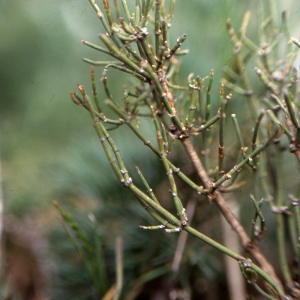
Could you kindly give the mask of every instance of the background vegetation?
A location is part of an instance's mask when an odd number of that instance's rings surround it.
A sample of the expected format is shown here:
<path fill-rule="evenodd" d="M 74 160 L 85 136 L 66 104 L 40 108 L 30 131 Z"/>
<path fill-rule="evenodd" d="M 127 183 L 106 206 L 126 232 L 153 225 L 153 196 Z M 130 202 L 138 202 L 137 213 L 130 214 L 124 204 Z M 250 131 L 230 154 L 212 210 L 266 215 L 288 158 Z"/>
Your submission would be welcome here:
<path fill-rule="evenodd" d="M 87 216 L 92 212 L 103 225 L 99 234 L 105 246 L 105 253 L 108 263 L 108 274 L 104 289 L 114 282 L 114 237 L 122 233 L 126 255 L 127 273 L 126 282 L 133 284 L 136 275 L 149 271 L 148 258 L 154 259 L 151 266 L 160 266 L 169 261 L 176 245 L 174 237 L 156 232 L 146 236 L 136 225 L 148 223 L 148 216 L 141 210 L 136 211 L 135 205 L 129 206 L 124 219 L 124 207 L 120 210 L 120 199 L 131 196 L 124 191 L 115 189 L 113 175 L 107 172 L 108 166 L 99 148 L 99 144 L 89 120 L 69 101 L 69 92 L 74 89 L 74 83 L 79 82 L 89 86 L 89 67 L 79 59 L 85 57 L 100 59 L 97 54 L 80 43 L 81 38 L 97 43 L 97 34 L 103 30 L 88 1 L 46 1 L 0 1 L 0 24 L 2 29 L 2 41 L 0 46 L 1 76 L 0 89 L 2 93 L 0 107 L 1 153 L 5 215 L 12 214 L 44 231 L 52 232 L 49 242 L 52 259 L 47 260 L 51 267 L 49 273 L 53 284 L 50 289 L 53 299 L 75 299 L 93 299 L 98 291 L 91 289 L 91 280 L 88 274 L 84 273 L 82 263 L 76 254 L 66 259 L 73 250 L 73 246 L 60 229 L 61 224 L 50 200 L 58 199 L 66 211 L 73 211 L 83 227 L 92 235 L 93 224 Z M 187 5 L 186 1 L 178 1 L 172 28 L 173 40 L 184 32 L 189 36 L 184 46 L 191 51 L 183 60 L 181 79 L 185 79 L 190 72 L 206 76 L 213 67 L 215 71 L 215 83 L 222 77 L 222 67 L 229 63 L 232 56 L 232 50 L 225 23 L 229 16 L 238 27 L 244 13 L 248 8 L 252 13 L 249 35 L 255 40 L 257 25 L 254 18 L 259 11 L 258 1 L 205 1 L 189 0 Z M 226 284 L 222 280 L 222 258 L 218 260 L 211 249 L 202 248 L 202 256 L 197 258 L 192 255 L 186 271 L 192 277 L 202 281 L 194 283 L 203 299 L 219 299 L 219 292 Z M 152 161 L 142 156 L 139 146 L 133 147 L 125 129 L 122 134 L 114 137 L 125 153 L 125 157 L 132 165 L 145 163 L 153 185 L 161 183 L 160 174 L 150 172 L 155 168 Z M 300 13 L 300 4 L 296 1 L 279 1 L 277 10 L 291 9 L 289 17 L 292 35 L 298 37 L 296 22 Z M 206 211 L 204 217 L 200 210 L 197 216 L 204 227 L 219 239 L 218 218 L 213 212 Z M 126 79 L 116 73 L 115 81 L 120 83 L 120 90 L 114 90 L 116 97 L 122 98 L 122 84 Z M 294 173 L 285 181 L 292 182 L 300 178 L 299 174 Z M 212 99 L 218 99 L 218 87 L 212 91 Z M 198 251 L 199 243 L 190 247 L 192 251 Z M 138 219 L 128 223 L 128 215 Z M 177 279 L 184 286 L 184 277 Z M 98 81 L 102 71 L 96 72 Z M 156 253 L 145 252 L 144 249 L 149 249 Z"/>

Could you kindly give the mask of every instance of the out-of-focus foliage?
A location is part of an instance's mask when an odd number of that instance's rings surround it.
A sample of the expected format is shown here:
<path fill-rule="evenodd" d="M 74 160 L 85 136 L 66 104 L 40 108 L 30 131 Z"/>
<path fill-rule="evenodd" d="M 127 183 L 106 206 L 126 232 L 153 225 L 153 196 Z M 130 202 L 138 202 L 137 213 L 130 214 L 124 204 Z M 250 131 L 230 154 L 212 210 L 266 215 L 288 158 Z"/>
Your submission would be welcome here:
<path fill-rule="evenodd" d="M 132 201 L 127 191 L 115 191 L 112 176 L 106 171 L 109 167 L 103 157 L 89 120 L 69 101 L 69 91 L 73 89 L 75 81 L 89 86 L 89 67 L 79 59 L 84 56 L 99 59 L 95 52 L 80 44 L 82 38 L 98 43 L 97 34 L 103 31 L 88 1 L 13 1 L 0 1 L 0 26 L 2 30 L 0 49 L 0 87 L 1 93 L 0 106 L 1 162 L 2 160 L 5 210 L 25 218 L 27 214 L 35 216 L 34 220 L 51 229 L 55 219 L 55 230 L 50 241 L 57 265 L 54 269 L 55 286 L 53 299 L 93 299 L 98 292 L 91 289 L 91 281 L 83 269 L 82 263 L 64 232 L 58 229 L 61 225 L 51 212 L 52 198 L 65 202 L 64 210 L 82 212 L 76 219 L 92 237 L 93 225 L 87 216 L 92 210 L 103 229 L 99 234 L 108 264 L 108 282 L 112 285 L 114 278 L 113 236 L 123 233 L 125 242 L 125 255 L 128 260 L 125 266 L 128 282 L 132 283 L 138 274 L 144 273 L 170 262 L 176 242 L 176 237 L 162 235 L 161 243 L 157 243 L 158 233 L 146 235 L 136 225 L 150 222 L 146 213 L 130 204 L 125 212 L 121 201 Z M 216 83 L 221 78 L 222 68 L 231 59 L 232 53 L 225 23 L 230 16 L 234 24 L 240 24 L 244 12 L 249 9 L 253 11 L 252 18 L 257 14 L 257 1 L 207 1 L 190 0 L 178 1 L 171 33 L 173 42 L 181 33 L 187 33 L 188 37 L 184 47 L 191 49 L 189 55 L 183 58 L 181 81 L 191 72 L 205 76 L 213 67 Z M 191 252 L 186 272 L 192 274 L 197 272 L 196 278 L 210 278 L 194 284 L 204 290 L 213 284 L 222 268 L 218 261 L 212 262 L 210 250 L 204 249 L 201 258 L 192 254 L 199 250 L 199 244 L 190 245 Z M 121 136 L 114 136 L 117 143 L 122 145 L 126 160 L 134 164 L 149 163 L 143 167 L 149 172 L 148 179 L 154 185 L 159 183 L 160 177 L 152 172 L 155 166 L 138 154 L 144 148 L 137 146 L 132 150 L 131 133 L 123 129 Z M 292 11 L 290 22 L 293 34 L 298 31 L 293 20 L 299 19 L 300 7 L 299 2 L 280 1 L 278 11 L 288 8 Z M 203 215 L 199 212 L 199 225 L 218 231 L 214 226 L 206 223 Z M 108 84 L 113 85 L 112 79 L 125 83 L 125 78 L 111 72 Z M 116 96 L 122 99 L 122 83 L 116 90 L 112 89 Z M 256 27 L 255 20 L 251 20 L 250 33 L 255 37 Z M 121 216 L 125 213 L 135 219 L 131 224 L 126 219 Z M 212 91 L 212 99 L 217 99 L 218 89 Z M 180 285 L 185 287 L 184 278 L 179 277 Z M 97 80 L 101 77 L 101 71 L 96 70 Z M 150 258 L 151 264 L 144 263 Z"/>
<path fill-rule="evenodd" d="M 103 31 L 97 18 L 92 17 L 92 9 L 87 1 L 61 1 L 43 2 L 29 1 L 2 1 L 0 5 L 2 40 L 0 47 L 1 79 L 0 83 L 2 95 L 0 104 L 1 108 L 1 157 L 3 161 L 6 208 L 18 213 L 31 209 L 32 205 L 49 203 L 49 196 L 55 194 L 56 179 L 65 167 L 65 161 L 75 159 L 72 164 L 76 164 L 76 158 L 86 148 L 91 148 L 90 138 L 94 139 L 92 129 L 86 125 L 90 122 L 81 116 L 80 112 L 69 101 L 68 94 L 76 81 L 89 86 L 88 66 L 79 59 L 83 57 L 92 57 L 99 59 L 95 52 L 79 43 L 81 39 L 88 39 L 92 42 L 98 42 L 97 34 Z M 232 17 L 234 25 L 239 24 L 246 9 L 253 9 L 253 18 L 255 18 L 257 1 L 242 3 L 238 1 L 212 1 L 206 2 L 191 0 L 188 5 L 184 2 L 178 1 L 171 33 L 171 40 L 175 40 L 179 34 L 187 33 L 188 37 L 185 45 L 191 52 L 185 57 L 181 75 L 183 80 L 189 72 L 205 75 L 214 67 L 217 81 L 221 76 L 223 67 L 231 57 L 230 43 L 226 30 L 225 22 L 228 17 Z M 290 4 L 286 1 L 278 4 L 279 10 L 293 8 L 291 15 L 292 33 L 298 28 L 293 28 L 299 7 L 299 3 Z M 253 34 L 256 25 L 254 19 L 251 25 Z M 115 90 L 116 94 L 122 97 L 122 90 Z M 55 165 L 55 174 L 49 171 Z M 101 73 L 97 73 L 97 79 L 101 78 Z M 217 95 L 218 91 L 214 90 L 212 95 Z"/>

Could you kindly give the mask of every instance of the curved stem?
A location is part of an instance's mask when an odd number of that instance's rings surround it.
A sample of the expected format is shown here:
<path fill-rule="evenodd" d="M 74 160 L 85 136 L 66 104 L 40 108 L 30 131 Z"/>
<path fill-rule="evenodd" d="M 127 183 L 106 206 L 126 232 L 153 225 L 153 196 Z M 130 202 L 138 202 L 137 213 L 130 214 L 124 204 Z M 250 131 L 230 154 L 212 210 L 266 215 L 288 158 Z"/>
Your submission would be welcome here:
<path fill-rule="evenodd" d="M 212 246 L 223 253 L 224 253 L 229 256 L 238 261 L 242 261 L 245 260 L 243 257 L 232 251 L 201 233 L 193 228 L 189 226 L 185 226 L 184 229 L 186 231 Z M 248 266 L 256 272 L 261 276 L 275 288 L 279 295 L 283 297 L 285 295 L 280 282 L 276 280 L 275 280 L 274 276 L 269 274 L 253 263 L 252 263 Z"/>

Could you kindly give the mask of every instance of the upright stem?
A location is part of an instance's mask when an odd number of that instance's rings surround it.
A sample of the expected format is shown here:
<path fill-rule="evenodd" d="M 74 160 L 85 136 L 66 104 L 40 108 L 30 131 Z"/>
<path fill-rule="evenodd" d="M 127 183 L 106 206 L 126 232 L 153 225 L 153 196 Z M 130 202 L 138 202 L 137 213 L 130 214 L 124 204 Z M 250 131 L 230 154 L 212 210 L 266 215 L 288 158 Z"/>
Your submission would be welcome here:
<path fill-rule="evenodd" d="M 276 230 L 278 250 L 279 256 L 279 260 L 281 267 L 285 283 L 289 286 L 293 285 L 291 276 L 287 260 L 285 247 L 286 243 L 285 232 L 284 215 L 280 212 L 277 216 L 277 230 Z M 276 203 L 277 207 L 282 207 L 284 204 L 284 199 L 285 197 L 283 187 L 284 189 L 283 182 L 283 178 L 281 172 L 281 167 L 283 166 L 282 161 L 282 152 L 279 148 L 279 145 L 277 145 L 276 169 L 276 188 L 277 186 L 276 195 Z"/>
<path fill-rule="evenodd" d="M 117 237 L 115 242 L 116 250 L 116 274 L 116 290 L 113 300 L 117 300 L 121 298 L 120 297 L 123 285 L 123 241 L 121 237 Z"/>

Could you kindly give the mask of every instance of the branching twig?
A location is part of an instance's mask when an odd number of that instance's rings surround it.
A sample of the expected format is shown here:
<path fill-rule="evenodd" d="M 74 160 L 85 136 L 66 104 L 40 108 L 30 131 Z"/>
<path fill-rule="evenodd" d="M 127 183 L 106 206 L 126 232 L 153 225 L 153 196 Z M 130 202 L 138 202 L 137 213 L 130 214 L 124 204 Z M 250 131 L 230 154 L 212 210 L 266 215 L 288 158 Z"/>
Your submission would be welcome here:
<path fill-rule="evenodd" d="M 213 200 L 226 220 L 230 225 L 233 230 L 237 233 L 244 248 L 248 252 L 254 257 L 264 271 L 267 273 L 281 286 L 281 282 L 277 276 L 273 267 L 257 247 L 250 247 L 250 239 L 242 226 L 236 217 L 232 212 L 228 206 L 222 195 L 216 190 L 213 195 Z M 183 144 L 188 155 L 204 185 L 206 189 L 210 189 L 211 183 L 208 175 L 202 164 L 202 163 L 193 146 L 190 138 L 181 139 Z"/>

